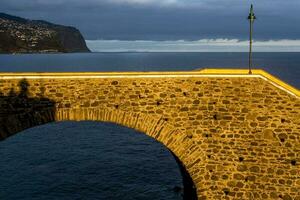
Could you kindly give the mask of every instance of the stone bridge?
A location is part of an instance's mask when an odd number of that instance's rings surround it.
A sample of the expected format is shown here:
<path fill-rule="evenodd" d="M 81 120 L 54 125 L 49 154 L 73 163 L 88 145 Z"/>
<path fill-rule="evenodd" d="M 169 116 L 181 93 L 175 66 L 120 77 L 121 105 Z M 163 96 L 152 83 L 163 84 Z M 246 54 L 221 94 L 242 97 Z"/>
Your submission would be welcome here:
<path fill-rule="evenodd" d="M 271 199 L 300 200 L 300 91 L 261 70 L 253 70 L 253 75 L 248 75 L 246 70 L 207 70 L 184 72 L 130 72 L 108 73 L 0 73 L 0 138 L 4 139 L 28 128 L 55 121 L 74 120 L 78 121 L 87 120 L 112 122 L 135 129 L 152 137 L 166 146 L 175 156 L 189 176 L 184 176 L 187 182 L 189 177 L 194 187 L 184 189 L 186 199 L 224 199 Z"/>

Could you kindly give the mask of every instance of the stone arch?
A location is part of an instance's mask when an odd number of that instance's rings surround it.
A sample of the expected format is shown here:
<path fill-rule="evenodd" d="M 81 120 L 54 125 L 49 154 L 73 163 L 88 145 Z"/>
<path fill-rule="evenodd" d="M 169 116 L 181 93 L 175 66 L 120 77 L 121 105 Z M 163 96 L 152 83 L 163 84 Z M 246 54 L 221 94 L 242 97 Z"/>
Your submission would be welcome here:
<path fill-rule="evenodd" d="M 27 113 L 23 113 L 15 115 L 10 115 L 0 128 L 0 132 L 1 140 L 29 128 L 48 123 L 57 121 L 88 121 L 111 122 L 134 129 L 147 135 L 153 138 L 164 145 L 173 155 L 178 165 L 182 175 L 184 186 L 184 199 L 192 200 L 198 198 L 197 195 L 199 189 L 195 182 L 197 178 L 197 168 L 193 166 L 198 163 L 200 159 L 192 160 L 190 154 L 199 153 L 189 135 L 175 128 L 171 125 L 162 117 L 141 113 L 128 112 L 116 109 L 77 108 L 57 108 L 54 110 L 49 108 L 38 111 Z"/>

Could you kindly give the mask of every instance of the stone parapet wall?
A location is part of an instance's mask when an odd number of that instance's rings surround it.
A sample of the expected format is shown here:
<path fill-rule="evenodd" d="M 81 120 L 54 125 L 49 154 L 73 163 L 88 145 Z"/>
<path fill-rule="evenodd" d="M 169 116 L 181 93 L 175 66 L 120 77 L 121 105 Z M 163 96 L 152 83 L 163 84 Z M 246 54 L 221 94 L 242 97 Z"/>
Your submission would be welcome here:
<path fill-rule="evenodd" d="M 269 77 L 258 75 L 249 75 L 237 73 L 211 73 L 206 72 L 163 73 L 112 73 L 52 74 L 5 74 L 0 77 L 0 104 L 2 108 L 0 126 L 0 134 L 3 139 L 24 129 L 52 121 L 73 120 L 79 121 L 84 120 L 109 121 L 136 129 L 156 139 L 172 151 L 181 161 L 192 178 L 197 189 L 198 199 L 300 199 L 300 100 L 297 89 L 292 89 L 277 82 L 272 82 Z"/>

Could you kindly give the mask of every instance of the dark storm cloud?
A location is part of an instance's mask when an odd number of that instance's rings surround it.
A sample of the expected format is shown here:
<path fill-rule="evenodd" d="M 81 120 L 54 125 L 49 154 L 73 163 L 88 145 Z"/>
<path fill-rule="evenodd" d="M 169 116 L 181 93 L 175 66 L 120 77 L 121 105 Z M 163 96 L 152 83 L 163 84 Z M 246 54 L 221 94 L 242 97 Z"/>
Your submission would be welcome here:
<path fill-rule="evenodd" d="M 246 19 L 249 9 L 250 3 L 254 3 L 255 7 L 255 12 L 258 18 L 255 24 L 255 37 L 261 39 L 300 39 L 300 18 L 298 15 L 300 8 L 300 0 L 291 0 L 287 1 L 277 0 L 255 0 L 251 1 L 241 0 L 147 0 L 38 0 L 1 0 L 1 11 L 23 17 L 34 19 L 42 19 L 61 24 L 76 26 L 84 35 L 88 39 L 112 39 L 135 40 L 176 40 L 180 39 L 191 40 L 197 40 L 203 38 L 230 38 L 247 39 L 248 23 Z"/>

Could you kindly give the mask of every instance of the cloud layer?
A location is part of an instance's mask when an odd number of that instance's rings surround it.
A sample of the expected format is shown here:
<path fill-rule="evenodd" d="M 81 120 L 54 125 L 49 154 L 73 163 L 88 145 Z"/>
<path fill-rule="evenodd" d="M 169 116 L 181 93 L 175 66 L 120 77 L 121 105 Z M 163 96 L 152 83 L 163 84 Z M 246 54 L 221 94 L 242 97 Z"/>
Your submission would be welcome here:
<path fill-rule="evenodd" d="M 199 38 L 237 38 L 241 40 L 247 39 L 248 35 L 248 24 L 247 17 L 249 10 L 250 4 L 254 3 L 254 7 L 257 18 L 255 25 L 255 38 L 260 40 L 281 39 L 300 39 L 300 20 L 299 16 L 300 4 L 300 0 L 291 0 L 287 1 L 279 0 L 172 0 L 50 0 L 1 0 L 1 11 L 11 14 L 32 19 L 41 19 L 56 23 L 74 26 L 78 28 L 83 34 L 85 38 L 91 40 L 100 39 L 110 40 L 114 39 L 125 40 L 196 40 Z"/>
<path fill-rule="evenodd" d="M 174 41 L 145 41 L 141 40 L 137 41 L 131 41 L 109 40 L 88 40 L 86 41 L 89 48 L 94 52 L 248 52 L 249 45 L 249 41 L 240 41 L 237 39 L 203 39 L 195 41 L 186 41 L 182 40 Z M 300 40 L 271 40 L 267 41 L 254 41 L 253 46 L 254 52 L 300 52 Z"/>

